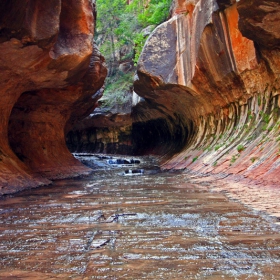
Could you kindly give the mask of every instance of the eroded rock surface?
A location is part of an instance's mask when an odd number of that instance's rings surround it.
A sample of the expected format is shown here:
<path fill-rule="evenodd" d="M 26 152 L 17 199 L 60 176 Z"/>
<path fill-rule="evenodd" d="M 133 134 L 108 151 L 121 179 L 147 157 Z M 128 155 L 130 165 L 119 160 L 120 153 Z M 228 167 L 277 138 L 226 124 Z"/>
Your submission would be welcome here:
<path fill-rule="evenodd" d="M 151 35 L 140 58 L 138 69 L 138 78 L 135 82 L 135 92 L 146 100 L 138 104 L 133 110 L 135 143 L 142 148 L 141 143 L 149 143 L 142 152 L 153 152 L 163 155 L 162 168 L 167 169 L 190 169 L 197 173 L 217 174 L 218 178 L 229 177 L 235 182 L 243 179 L 248 184 L 279 185 L 280 177 L 279 168 L 280 164 L 279 135 L 280 120 L 279 77 L 280 61 L 279 38 L 280 34 L 279 25 L 280 10 L 279 1 L 252 1 L 246 0 L 234 1 L 219 0 L 181 1 L 174 2 L 173 17 L 158 27 Z"/>
<path fill-rule="evenodd" d="M 46 2 L 34 0 L 9 1 L 2 0 L 0 7 L 0 101 L 1 110 L 0 127 L 0 193 L 5 193 L 49 183 L 49 179 L 68 177 L 90 172 L 74 158 L 67 149 L 64 138 L 65 133 L 70 129 L 74 121 L 86 116 L 93 110 L 100 95 L 97 90 L 102 86 L 106 73 L 103 59 L 93 43 L 95 5 L 89 0 L 70 1 L 62 0 L 53 0 Z"/>
<path fill-rule="evenodd" d="M 67 137 L 67 143 L 68 147 L 71 152 L 86 152 L 97 153 L 120 154 L 132 154 L 133 151 L 131 137 L 132 121 L 130 113 L 116 113 L 111 112 L 101 113 L 97 111 L 92 114 L 80 122 L 78 122 L 68 134 Z"/>

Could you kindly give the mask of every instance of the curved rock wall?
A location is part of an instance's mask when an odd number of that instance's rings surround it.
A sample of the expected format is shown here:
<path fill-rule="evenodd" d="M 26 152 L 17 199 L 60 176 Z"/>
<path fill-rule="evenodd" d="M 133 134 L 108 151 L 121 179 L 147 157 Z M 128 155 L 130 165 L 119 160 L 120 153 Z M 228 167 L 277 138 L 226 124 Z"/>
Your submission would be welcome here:
<path fill-rule="evenodd" d="M 0 68 L 1 72 L 0 81 L 1 86 L 0 91 L 0 193 L 10 193 L 25 188 L 34 187 L 43 184 L 50 183 L 50 179 L 70 177 L 90 171 L 72 157 L 65 144 L 65 135 L 71 127 L 73 122 L 88 115 L 95 107 L 97 101 L 100 97 L 98 90 L 103 84 L 106 74 L 103 58 L 93 44 L 94 20 L 94 4 L 89 0 L 51 0 L 46 2 L 37 0 L 2 0 L 0 7 Z"/>
<path fill-rule="evenodd" d="M 279 135 L 280 121 L 280 90 L 280 54 L 279 35 L 280 6 L 279 1 L 222 0 L 178 1 L 174 3 L 173 15 L 171 19 L 160 26 L 151 34 L 145 46 L 139 62 L 135 87 L 135 92 L 146 100 L 133 107 L 134 128 L 138 132 L 133 134 L 134 140 L 139 147 L 143 143 L 149 143 L 145 152 L 153 152 L 162 156 L 162 168 L 167 169 L 190 169 L 197 172 L 224 175 L 237 174 L 244 178 L 266 184 L 277 184 L 280 180 L 280 139 Z"/>

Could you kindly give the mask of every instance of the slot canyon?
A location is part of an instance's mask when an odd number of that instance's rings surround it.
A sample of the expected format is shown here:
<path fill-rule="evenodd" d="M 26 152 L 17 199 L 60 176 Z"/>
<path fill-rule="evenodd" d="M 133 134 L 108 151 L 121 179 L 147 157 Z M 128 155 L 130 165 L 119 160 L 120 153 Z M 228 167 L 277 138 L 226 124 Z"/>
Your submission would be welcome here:
<path fill-rule="evenodd" d="M 137 63 L 133 86 L 133 101 L 128 110 L 106 114 L 99 113 L 108 67 L 94 40 L 97 13 L 95 0 L 51 0 L 46 2 L 37 0 L 0 0 L 0 186 L 1 242 L 0 279 L 113 279 L 225 279 L 278 279 L 280 272 L 280 205 L 277 199 L 280 192 L 280 0 L 173 0 L 168 20 L 157 26 L 148 37 Z M 140 163 L 136 170 L 109 167 L 115 157 L 128 158 L 126 164 Z M 39 249 L 32 254 L 28 241 L 30 237 Z M 50 233 L 48 241 L 41 242 Z M 37 265 L 38 257 L 43 263 Z"/>

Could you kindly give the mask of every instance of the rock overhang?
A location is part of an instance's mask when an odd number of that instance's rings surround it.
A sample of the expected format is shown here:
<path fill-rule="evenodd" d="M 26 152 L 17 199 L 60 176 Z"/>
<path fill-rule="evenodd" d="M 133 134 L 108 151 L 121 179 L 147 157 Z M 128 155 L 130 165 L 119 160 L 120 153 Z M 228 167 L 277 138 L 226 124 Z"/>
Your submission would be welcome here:
<path fill-rule="evenodd" d="M 270 182 L 278 181 L 274 177 L 279 162 L 277 143 L 279 116 L 279 47 L 278 37 L 280 34 L 276 20 L 279 14 L 279 3 L 274 1 L 261 1 L 255 2 L 246 0 L 236 1 L 174 1 L 172 18 L 157 28 L 150 36 L 145 46 L 138 65 L 138 79 L 135 83 L 135 92 L 146 100 L 133 108 L 134 127 L 145 127 L 145 123 L 154 122 L 161 119 L 168 123 L 151 130 L 150 134 L 143 130 L 143 142 L 151 142 L 155 139 L 164 139 L 164 135 L 173 135 L 177 128 L 186 132 L 178 136 L 181 140 L 165 137 L 169 145 L 163 145 L 157 140 L 149 149 L 163 156 L 163 168 L 175 168 L 182 169 L 189 168 L 203 172 L 217 172 L 240 173 L 253 179 L 263 177 Z M 270 138 L 273 143 L 268 145 L 262 142 L 261 137 Z M 246 147 L 246 152 L 238 152 L 237 147 Z M 257 152 L 258 163 L 251 161 Z M 151 62 L 148 59 L 150 52 L 154 58 Z M 162 145 L 162 150 L 158 146 Z"/>

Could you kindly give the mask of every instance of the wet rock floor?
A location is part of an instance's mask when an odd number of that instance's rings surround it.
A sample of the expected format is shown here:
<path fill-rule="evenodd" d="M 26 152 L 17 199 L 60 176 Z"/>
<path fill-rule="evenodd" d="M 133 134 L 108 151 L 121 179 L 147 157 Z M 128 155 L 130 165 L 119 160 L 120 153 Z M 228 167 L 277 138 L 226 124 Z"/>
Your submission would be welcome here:
<path fill-rule="evenodd" d="M 161 173 L 147 172 L 139 176 L 121 176 L 119 172 L 125 168 L 108 168 L 104 163 L 90 177 L 59 181 L 50 187 L 39 188 L 4 197 L 0 201 L 0 279 L 218 279 L 280 279 L 280 238 L 279 227 L 273 223 L 273 219 L 263 214 L 249 209 L 234 201 L 229 201 L 223 194 L 205 190 L 190 183 L 186 175 L 181 173 Z"/>

